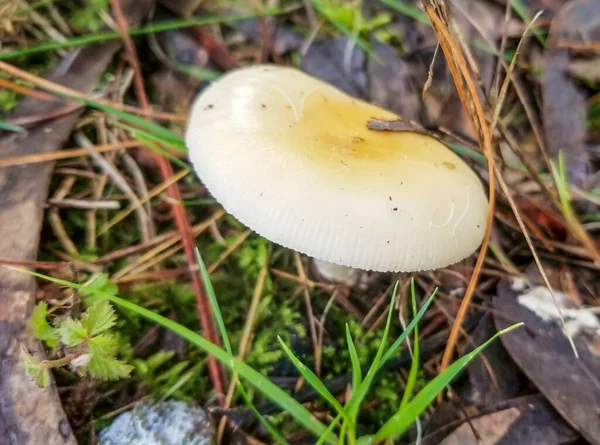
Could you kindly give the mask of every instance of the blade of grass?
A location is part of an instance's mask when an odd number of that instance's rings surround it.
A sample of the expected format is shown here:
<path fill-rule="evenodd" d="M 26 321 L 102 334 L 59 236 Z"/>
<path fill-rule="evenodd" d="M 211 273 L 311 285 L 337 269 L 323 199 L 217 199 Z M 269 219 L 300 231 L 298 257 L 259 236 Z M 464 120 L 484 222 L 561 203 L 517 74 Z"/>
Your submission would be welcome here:
<path fill-rule="evenodd" d="M 510 2 L 512 8 L 523 21 L 523 22 L 527 23 L 531 22 L 531 17 L 529 12 L 522 0 L 511 0 Z M 538 26 L 532 27 L 532 32 L 541 45 L 544 47 L 546 43 L 542 30 Z"/>
<path fill-rule="evenodd" d="M 183 153 L 187 153 L 187 149 L 183 138 L 165 127 L 135 115 L 98 102 L 90 99 L 75 97 L 69 97 L 83 102 L 87 105 L 102 111 L 113 115 L 123 121 L 127 122 L 144 131 L 150 137 L 154 140 L 170 148 Z"/>
<path fill-rule="evenodd" d="M 380 2 L 405 15 L 423 24 L 431 24 L 426 15 L 423 11 L 411 4 L 405 3 L 399 0 L 379 0 Z"/>
<path fill-rule="evenodd" d="M 346 337 L 351 360 L 352 368 L 352 388 L 353 392 L 357 390 L 359 386 L 362 381 L 362 375 L 360 363 L 354 343 L 350 331 L 349 326 L 346 322 Z"/>
<path fill-rule="evenodd" d="M 198 265 L 204 284 L 205 289 L 210 303 L 212 307 L 217 326 L 224 346 L 226 350 L 230 355 L 234 355 L 220 308 L 208 271 L 197 247 L 196 246 L 195 252 Z M 282 445 L 287 445 L 288 443 L 285 439 L 255 407 L 243 385 L 237 377 L 238 373 L 234 372 L 234 378 L 236 383 L 236 387 L 242 396 L 246 404 L 255 416 L 273 437 Z"/>
<path fill-rule="evenodd" d="M 212 307 L 216 323 L 225 349 L 229 354 L 233 355 L 233 352 L 226 328 L 218 302 L 210 277 L 198 248 L 196 246 L 195 251 L 196 259 L 204 284 L 208 299 Z"/>
<path fill-rule="evenodd" d="M 322 445 L 326 441 L 330 434 L 332 434 L 334 429 L 341 419 L 341 415 L 338 414 L 330 424 L 327 429 L 325 433 L 319 438 L 315 445 Z"/>
<path fill-rule="evenodd" d="M 413 348 L 413 354 L 411 366 L 405 390 L 400 405 L 400 410 L 404 409 L 408 403 L 413 393 L 418 373 L 420 356 L 419 351 L 419 341 L 418 324 L 415 324 L 413 336 L 414 337 Z M 414 277 L 411 281 L 411 295 L 413 318 L 415 318 L 417 314 L 417 309 Z"/>
<path fill-rule="evenodd" d="M 0 120 L 0 130 L 4 131 L 17 132 L 21 133 L 25 132 L 25 128 L 21 126 L 8 123 L 4 121 Z"/>
<path fill-rule="evenodd" d="M 155 143 L 158 138 L 156 138 L 150 134 L 145 132 L 123 124 L 119 124 L 117 125 L 125 129 L 130 132 L 131 136 L 135 139 L 139 141 L 146 147 L 158 154 L 168 159 L 175 164 L 184 169 L 188 169 L 189 165 L 166 150 L 161 147 L 158 143 Z"/>
<path fill-rule="evenodd" d="M 217 15 L 213 16 L 197 17 L 191 17 L 154 23 L 147 25 L 131 28 L 129 32 L 129 36 L 138 36 L 179 29 L 195 26 L 202 26 L 236 22 L 263 17 L 275 16 L 286 12 L 278 9 L 270 9 L 257 14 L 253 14 L 230 16 Z M 60 49 L 76 47 L 106 41 L 120 39 L 121 37 L 120 33 L 109 31 L 78 37 L 74 37 L 61 42 L 54 41 L 41 44 L 20 49 L 8 51 L 0 54 L 0 60 L 5 60 L 28 55 Z"/>
<path fill-rule="evenodd" d="M 321 381 L 316 374 L 300 361 L 286 344 L 280 336 L 277 336 L 280 345 L 294 365 L 309 384 L 335 409 L 337 413 L 347 420 L 348 420 L 348 414 L 342 406 Z"/>
<path fill-rule="evenodd" d="M 433 301 L 438 289 L 436 288 L 432 294 L 425 303 L 416 315 L 403 332 L 388 350 L 381 360 L 381 365 L 385 364 L 387 361 L 405 341 L 406 337 L 413 329 L 420 320 Z"/>
<path fill-rule="evenodd" d="M 379 441 L 388 438 L 396 438 L 403 434 L 414 421 L 427 407 L 434 399 L 477 355 L 497 338 L 523 325 L 523 323 L 519 323 L 498 332 L 490 339 L 480 346 L 456 361 L 443 372 L 426 385 L 404 408 L 400 408 L 381 428 L 373 437 L 374 441 Z"/>
<path fill-rule="evenodd" d="M 267 398 L 289 413 L 296 421 L 319 438 L 327 432 L 327 428 L 304 407 L 291 396 L 254 369 L 225 350 L 188 328 L 170 319 L 155 313 L 145 308 L 116 296 L 87 286 L 48 276 L 20 268 L 5 266 L 11 269 L 25 273 L 35 277 L 81 291 L 92 296 L 86 298 L 86 303 L 91 304 L 96 301 L 106 299 L 121 308 L 130 311 L 162 326 L 213 356 L 227 367 L 237 373 L 246 380 Z M 332 434 L 328 441 L 333 443 L 337 438 Z"/>
<path fill-rule="evenodd" d="M 373 381 L 376 374 L 382 363 L 383 352 L 385 348 L 391 323 L 391 318 L 397 293 L 399 282 L 396 282 L 391 299 L 386 323 L 380 345 L 373 361 L 364 379 L 357 389 L 352 395 L 347 404 L 347 411 L 353 422 L 351 426 L 354 427 L 358 413 L 360 404 L 366 395 Z"/>
<path fill-rule="evenodd" d="M 312 4 L 314 5 L 316 10 L 341 32 L 353 41 L 371 56 L 375 57 L 368 43 L 364 39 L 357 35 L 343 23 L 335 18 L 333 14 L 328 10 L 328 6 L 320 0 L 312 0 Z"/>

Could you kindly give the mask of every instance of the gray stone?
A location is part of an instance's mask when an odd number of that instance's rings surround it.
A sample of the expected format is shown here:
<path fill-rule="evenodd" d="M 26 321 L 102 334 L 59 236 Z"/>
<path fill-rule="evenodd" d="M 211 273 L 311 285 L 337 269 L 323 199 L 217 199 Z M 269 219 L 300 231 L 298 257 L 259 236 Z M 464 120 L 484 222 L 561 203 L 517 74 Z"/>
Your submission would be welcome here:
<path fill-rule="evenodd" d="M 99 445 L 212 445 L 214 434 L 214 426 L 206 414 L 202 409 L 183 402 L 173 401 L 137 404 L 131 411 L 124 412 L 115 419 L 111 425 L 100 432 L 99 437 Z"/>

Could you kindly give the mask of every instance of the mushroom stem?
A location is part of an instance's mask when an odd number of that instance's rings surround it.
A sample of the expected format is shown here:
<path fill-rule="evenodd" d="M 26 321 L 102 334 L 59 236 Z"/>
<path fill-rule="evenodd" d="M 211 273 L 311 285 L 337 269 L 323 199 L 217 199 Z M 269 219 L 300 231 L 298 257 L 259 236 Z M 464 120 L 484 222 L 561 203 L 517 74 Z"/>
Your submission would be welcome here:
<path fill-rule="evenodd" d="M 360 277 L 362 270 L 342 265 L 340 265 L 313 258 L 313 269 L 320 278 L 329 282 L 340 284 L 344 284 L 350 287 L 355 285 Z"/>

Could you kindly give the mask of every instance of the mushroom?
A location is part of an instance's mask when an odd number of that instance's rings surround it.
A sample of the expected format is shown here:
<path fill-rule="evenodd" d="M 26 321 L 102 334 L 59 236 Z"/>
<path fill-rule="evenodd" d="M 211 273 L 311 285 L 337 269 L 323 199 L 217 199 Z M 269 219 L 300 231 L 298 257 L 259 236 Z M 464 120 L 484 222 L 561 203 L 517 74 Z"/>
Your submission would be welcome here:
<path fill-rule="evenodd" d="M 273 242 L 325 262 L 371 271 L 415 271 L 441 268 L 463 260 L 480 246 L 485 230 L 488 201 L 481 181 L 463 160 L 437 139 L 417 131 L 375 131 L 366 127 L 370 119 L 397 121 L 398 115 L 347 95 L 334 87 L 293 68 L 263 65 L 233 70 L 205 89 L 196 100 L 191 111 L 186 137 L 190 159 L 199 177 L 222 206 L 242 223 Z"/>

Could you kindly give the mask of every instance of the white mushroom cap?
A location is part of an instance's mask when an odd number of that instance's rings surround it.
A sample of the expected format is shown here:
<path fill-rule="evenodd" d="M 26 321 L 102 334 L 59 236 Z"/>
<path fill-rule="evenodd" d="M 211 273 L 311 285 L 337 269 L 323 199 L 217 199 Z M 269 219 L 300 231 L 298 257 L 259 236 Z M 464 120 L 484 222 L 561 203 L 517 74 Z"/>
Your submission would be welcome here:
<path fill-rule="evenodd" d="M 190 158 L 200 178 L 224 208 L 241 222 L 271 241 L 321 260 L 367 270 L 384 271 L 413 271 L 440 268 L 460 261 L 479 247 L 484 234 L 488 204 L 482 184 L 473 171 L 453 152 L 434 138 L 414 132 L 386 132 L 369 130 L 365 125 L 372 119 L 393 120 L 399 118 L 395 114 L 349 96 L 329 85 L 293 68 L 260 65 L 233 71 L 212 84 L 197 98 L 191 113 L 186 137 Z"/>

